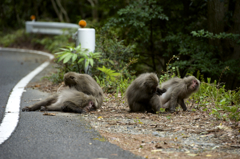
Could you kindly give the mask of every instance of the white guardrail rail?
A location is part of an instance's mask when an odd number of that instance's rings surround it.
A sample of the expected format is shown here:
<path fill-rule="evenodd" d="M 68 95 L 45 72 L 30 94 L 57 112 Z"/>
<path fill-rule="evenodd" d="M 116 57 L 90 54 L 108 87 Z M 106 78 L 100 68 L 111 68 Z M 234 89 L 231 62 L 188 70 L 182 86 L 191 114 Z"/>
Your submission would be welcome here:
<path fill-rule="evenodd" d="M 43 22 L 27 21 L 26 23 L 25 21 L 26 31 L 28 33 L 35 33 L 48 34 L 59 35 L 64 34 L 68 34 L 68 29 L 78 29 L 80 28 L 79 25 L 75 24 L 68 23 L 50 22 Z"/>

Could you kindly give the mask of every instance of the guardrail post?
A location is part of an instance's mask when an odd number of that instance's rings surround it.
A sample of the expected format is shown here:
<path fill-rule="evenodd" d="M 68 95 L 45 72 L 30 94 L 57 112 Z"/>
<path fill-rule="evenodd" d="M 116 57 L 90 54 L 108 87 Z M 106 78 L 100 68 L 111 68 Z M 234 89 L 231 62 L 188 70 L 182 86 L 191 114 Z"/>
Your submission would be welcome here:
<path fill-rule="evenodd" d="M 81 48 L 88 49 L 88 52 L 94 52 L 95 48 L 95 29 L 89 28 L 79 28 L 78 31 L 77 36 L 77 40 L 76 45 L 77 47 L 80 43 L 81 44 Z M 91 69 L 89 65 L 84 69 L 85 71 L 85 73 L 89 74 L 91 73 Z"/>

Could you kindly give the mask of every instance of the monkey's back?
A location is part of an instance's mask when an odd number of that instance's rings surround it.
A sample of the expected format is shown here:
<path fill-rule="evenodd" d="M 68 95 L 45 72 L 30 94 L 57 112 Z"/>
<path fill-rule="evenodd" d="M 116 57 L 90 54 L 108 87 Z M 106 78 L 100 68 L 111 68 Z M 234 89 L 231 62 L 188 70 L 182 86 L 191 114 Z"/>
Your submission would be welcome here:
<path fill-rule="evenodd" d="M 181 78 L 175 77 L 173 78 L 171 78 L 171 79 L 167 81 L 162 83 L 161 86 L 162 89 L 167 89 L 174 86 L 174 87 L 179 84 L 182 80 Z"/>
<path fill-rule="evenodd" d="M 76 90 L 84 93 L 88 95 L 92 95 L 92 96 L 96 97 L 97 102 L 99 107 L 102 105 L 103 101 L 103 92 L 101 88 L 97 83 L 90 75 L 86 74 L 81 74 L 73 72 L 70 72 L 66 74 L 64 78 L 65 83 L 71 83 Z M 70 77 L 74 77 L 75 78 L 70 78 Z"/>
<path fill-rule="evenodd" d="M 131 108 L 134 102 L 137 102 L 148 103 L 152 95 L 150 90 L 149 92 L 149 90 L 150 88 L 155 85 L 157 86 L 158 84 L 158 79 L 155 73 L 145 73 L 140 75 L 129 85 L 129 86 L 126 91 L 126 93 L 127 101 L 130 107 Z"/>

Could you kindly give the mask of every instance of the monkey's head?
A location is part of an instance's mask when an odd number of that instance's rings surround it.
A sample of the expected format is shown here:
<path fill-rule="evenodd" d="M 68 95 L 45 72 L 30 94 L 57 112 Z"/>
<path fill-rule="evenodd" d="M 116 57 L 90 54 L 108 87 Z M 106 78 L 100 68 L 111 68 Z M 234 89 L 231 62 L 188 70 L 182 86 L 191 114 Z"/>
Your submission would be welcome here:
<path fill-rule="evenodd" d="M 189 89 L 193 92 L 198 90 L 200 86 L 200 84 L 199 79 L 198 81 L 195 77 L 195 79 L 192 79 L 190 83 Z"/>
<path fill-rule="evenodd" d="M 144 83 L 144 84 L 148 90 L 151 94 L 154 93 L 156 93 L 159 81 L 156 75 L 157 74 L 152 73 L 150 74 L 149 75 L 146 79 Z"/>
<path fill-rule="evenodd" d="M 65 85 L 69 86 L 70 87 L 71 87 L 75 85 L 76 85 L 76 73 L 72 72 L 68 72 L 70 73 L 66 73 L 64 76 L 64 81 Z"/>
<path fill-rule="evenodd" d="M 85 108 L 87 112 L 93 111 L 97 109 L 97 104 L 96 100 L 89 100 L 88 104 Z"/>

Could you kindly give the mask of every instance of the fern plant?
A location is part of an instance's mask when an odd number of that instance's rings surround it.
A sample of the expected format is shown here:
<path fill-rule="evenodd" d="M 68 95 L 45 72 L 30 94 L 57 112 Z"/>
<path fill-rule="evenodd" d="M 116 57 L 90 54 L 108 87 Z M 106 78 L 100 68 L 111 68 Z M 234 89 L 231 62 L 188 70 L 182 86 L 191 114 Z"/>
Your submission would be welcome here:
<path fill-rule="evenodd" d="M 61 51 L 56 53 L 58 60 L 57 62 L 61 62 L 61 60 L 63 64 L 69 64 L 64 66 L 69 67 L 72 67 L 77 66 L 78 70 L 79 73 L 81 69 L 81 65 L 82 67 L 85 60 L 85 65 L 83 66 L 87 67 L 90 64 L 93 68 L 94 62 L 94 60 L 96 60 L 100 58 L 101 56 L 100 52 L 89 52 L 88 49 L 85 49 L 80 46 L 82 45 L 80 45 L 75 48 L 70 46 L 66 46 L 66 48 L 62 48 L 60 49 Z M 71 68 L 69 69 L 72 70 Z"/>

